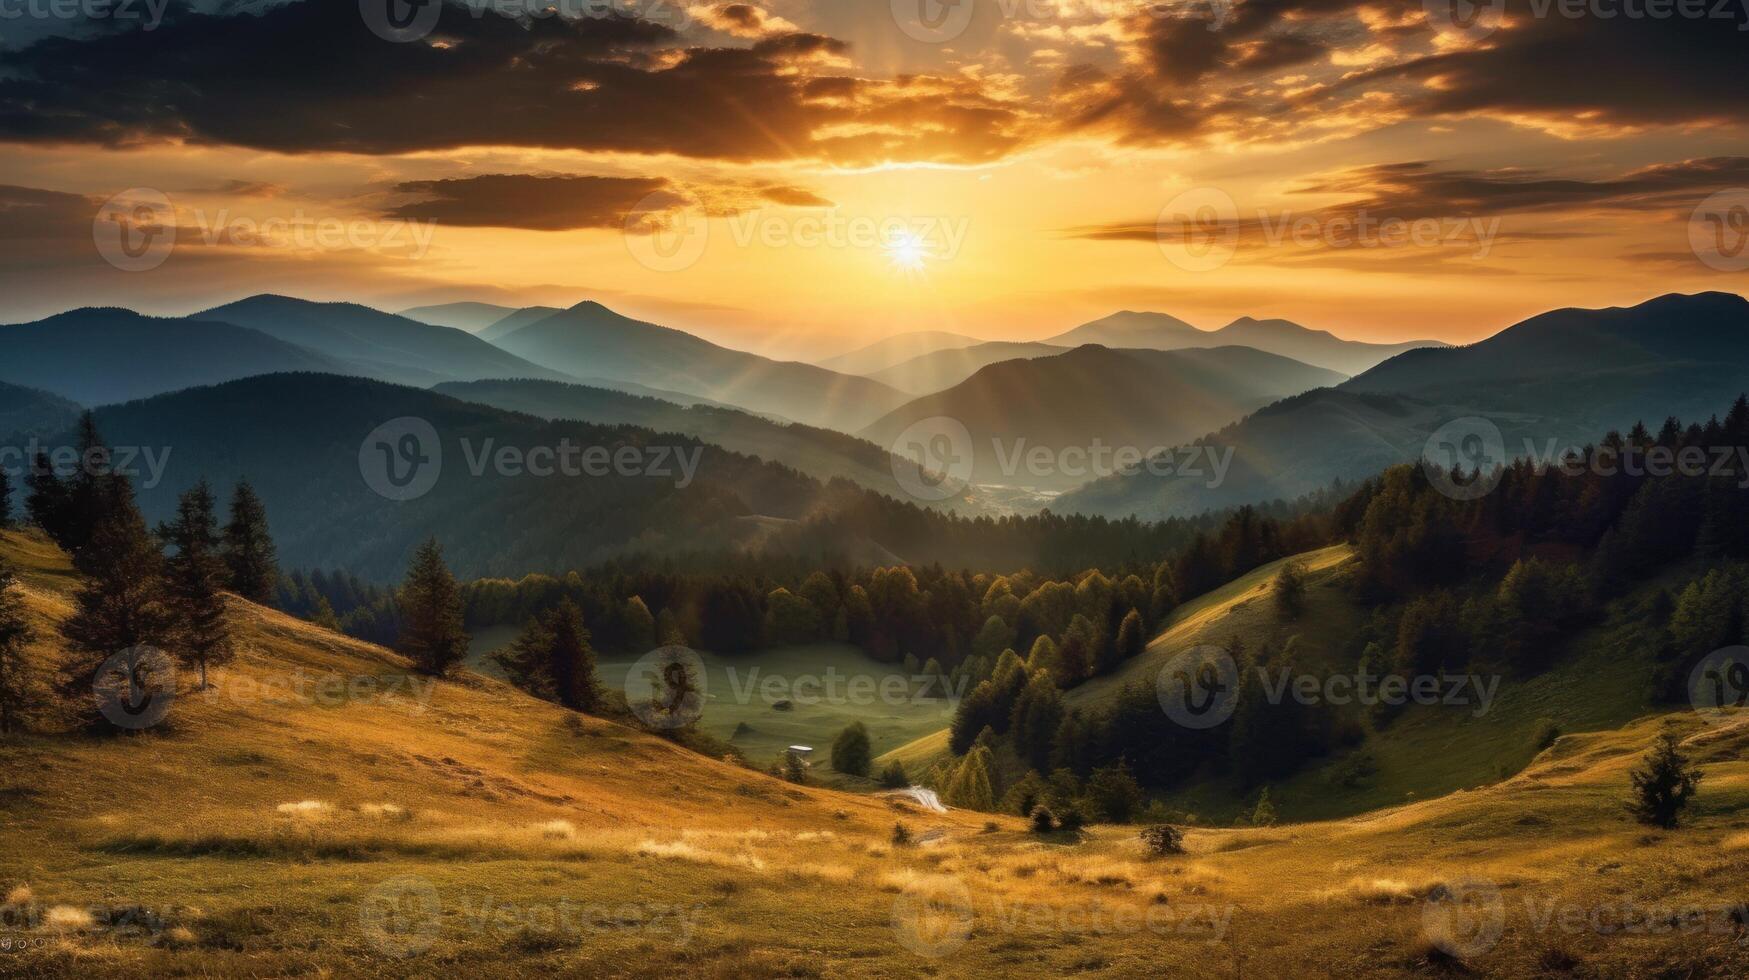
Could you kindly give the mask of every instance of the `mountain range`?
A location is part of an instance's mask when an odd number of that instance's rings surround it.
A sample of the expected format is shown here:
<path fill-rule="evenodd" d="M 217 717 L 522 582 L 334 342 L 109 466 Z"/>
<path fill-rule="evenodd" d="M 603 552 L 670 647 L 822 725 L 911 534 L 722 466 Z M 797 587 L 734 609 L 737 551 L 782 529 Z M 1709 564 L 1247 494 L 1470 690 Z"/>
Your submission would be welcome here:
<path fill-rule="evenodd" d="M 1749 302 L 1739 295 L 1716 293 L 1664 296 L 1627 308 L 1559 310 L 1533 317 L 1478 343 L 1459 348 L 1411 350 L 1333 388 L 1309 392 L 1274 404 L 1197 442 L 1233 452 L 1231 470 L 1220 487 L 1143 473 L 1105 478 L 1062 497 L 1060 507 L 1079 512 L 1152 518 L 1201 512 L 1208 508 L 1298 495 L 1420 457 L 1431 435 L 1450 422 L 1477 419 L 1498 429 L 1508 457 L 1580 445 L 1609 429 L 1624 430 L 1640 421 L 1654 428 L 1667 417 L 1704 418 L 1749 388 Z"/>
<path fill-rule="evenodd" d="M 784 362 L 716 345 L 689 333 L 625 317 L 595 302 L 586 301 L 497 337 L 493 343 L 522 358 L 566 372 L 574 378 L 609 378 L 689 393 L 811 425 L 852 432 L 904 403 L 906 394 L 879 382 L 799 362 Z"/>
<path fill-rule="evenodd" d="M 1086 346 L 1053 356 L 1005 361 L 985 367 L 953 388 L 912 401 L 863 430 L 861 434 L 881 446 L 896 446 L 909 426 L 942 416 L 964 424 L 972 440 L 972 482 L 1068 490 L 1110 469 L 1109 461 L 1096 471 L 1075 464 L 1017 467 L 1016 455 L 1042 448 L 1050 450 L 1129 447 L 1144 453 L 1207 433 L 1279 398 L 1344 380 L 1336 373 L 1249 348 L 1231 347 L 1166 352 Z M 924 459 L 926 464 L 939 465 L 944 461 Z"/>
<path fill-rule="evenodd" d="M 453 303 L 416 307 L 402 310 L 397 315 L 425 324 L 453 328 L 476 334 L 518 310 L 514 307 L 482 302 L 457 302 Z"/>

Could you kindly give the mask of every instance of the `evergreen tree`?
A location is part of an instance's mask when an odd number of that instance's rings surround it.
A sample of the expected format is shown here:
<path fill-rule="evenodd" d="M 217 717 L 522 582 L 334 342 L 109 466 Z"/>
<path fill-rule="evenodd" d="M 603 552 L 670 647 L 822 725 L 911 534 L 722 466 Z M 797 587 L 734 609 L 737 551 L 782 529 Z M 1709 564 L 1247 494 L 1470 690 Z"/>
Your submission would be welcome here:
<path fill-rule="evenodd" d="M 892 789 L 900 789 L 910 786 L 910 780 L 902 763 L 895 760 L 887 765 L 880 775 L 880 782 L 883 788 Z"/>
<path fill-rule="evenodd" d="M 1121 622 L 1113 648 L 1119 663 L 1134 659 L 1142 654 L 1147 644 L 1142 618 L 1138 610 L 1132 608 Z"/>
<path fill-rule="evenodd" d="M 546 627 L 552 639 L 549 661 L 554 690 L 559 703 L 574 710 L 594 714 L 600 713 L 605 696 L 597 674 L 597 658 L 591 643 L 592 635 L 585 625 L 580 607 L 567 597 L 549 614 Z M 465 654 L 467 638 L 464 634 L 460 639 Z"/>
<path fill-rule="evenodd" d="M 224 531 L 224 547 L 223 556 L 229 570 L 231 591 L 255 603 L 270 604 L 273 598 L 275 584 L 279 576 L 276 549 L 269 531 L 265 507 L 247 480 L 237 483 L 232 500 L 229 521 Z"/>
<path fill-rule="evenodd" d="M 117 506 L 115 484 L 123 479 L 112 473 L 110 451 L 103 441 L 91 412 L 86 410 L 81 416 L 78 429 L 78 464 L 71 478 L 66 482 L 61 519 L 63 538 L 57 541 L 74 559 L 75 565 L 79 564 L 81 555 L 91 542 L 99 525 L 104 522 L 113 507 Z M 132 506 L 130 489 L 128 505 Z"/>
<path fill-rule="evenodd" d="M 41 528 L 53 540 L 66 549 L 67 492 L 65 484 L 56 472 L 48 455 L 39 451 L 25 477 L 25 483 L 28 493 L 25 502 L 26 514 L 30 522 Z"/>
<path fill-rule="evenodd" d="M 992 811 L 995 806 L 995 797 L 992 787 L 991 774 L 993 759 L 989 749 L 979 746 L 967 754 L 949 780 L 943 796 L 948 805 L 975 810 Z"/>
<path fill-rule="evenodd" d="M 208 666 L 229 661 L 236 655 L 222 594 L 229 573 L 217 550 L 220 542 L 215 515 L 215 499 L 208 484 L 203 480 L 180 497 L 176 521 L 160 526 L 159 535 L 175 552 L 166 561 L 168 599 L 176 619 L 175 653 L 182 661 L 199 667 L 201 690 L 208 687 Z"/>
<path fill-rule="evenodd" d="M 557 694 L 553 682 L 551 666 L 552 651 L 555 645 L 553 635 L 541 618 L 531 617 L 526 623 L 522 631 L 509 647 L 492 652 L 491 659 L 502 669 L 507 680 L 515 686 L 542 700 L 557 701 Z"/>
<path fill-rule="evenodd" d="M 6 471 L 4 467 L 0 467 L 0 530 L 10 529 L 13 525 L 12 516 L 12 501 L 13 488 L 10 475 Z"/>
<path fill-rule="evenodd" d="M 634 595 L 626 601 L 623 614 L 626 630 L 626 639 L 633 650 L 648 650 L 656 644 L 656 621 L 641 596 Z"/>
<path fill-rule="evenodd" d="M 1140 812 L 1145 803 L 1145 797 L 1140 785 L 1131 773 L 1126 763 L 1121 759 L 1114 764 L 1094 770 L 1086 784 L 1084 798 L 1093 816 L 1106 823 L 1128 823 Z"/>
<path fill-rule="evenodd" d="M 15 574 L 9 565 L 0 560 L 0 734 L 11 733 L 22 721 L 22 716 L 36 705 L 39 694 L 39 686 L 34 669 L 25 656 L 25 647 L 35 636 L 25 617 L 21 599 L 14 588 Z"/>
<path fill-rule="evenodd" d="M 1626 808 L 1641 823 L 1668 829 L 1676 827 L 1681 813 L 1695 792 L 1702 775 L 1698 769 L 1689 767 L 1687 758 L 1680 753 L 1675 735 L 1667 732 L 1661 736 L 1640 767 L 1629 773 L 1634 795 Z"/>
<path fill-rule="evenodd" d="M 852 722 L 836 737 L 831 750 L 831 767 L 838 772 L 859 776 L 867 776 L 871 769 L 872 755 L 869 735 L 865 726 L 860 722 Z"/>
<path fill-rule="evenodd" d="M 88 547 L 81 550 L 80 570 L 87 576 L 75 596 L 75 611 L 59 628 L 75 655 L 62 679 L 62 695 L 79 703 L 90 703 L 104 663 L 122 651 L 135 651 L 137 660 L 145 657 L 147 648 L 163 648 L 173 638 L 177 621 L 165 594 L 162 555 L 149 534 L 126 479 L 112 480 L 111 506 L 88 536 Z M 138 683 L 138 671 L 130 671 L 130 684 Z M 87 716 L 94 725 L 102 725 L 99 718 Z"/>
<path fill-rule="evenodd" d="M 456 581 L 443 560 L 441 548 L 434 537 L 420 547 L 414 557 L 398 597 L 403 618 L 402 631 L 395 648 L 413 662 L 417 669 L 432 675 L 444 675 L 466 658 L 469 639 L 463 628 L 462 604 Z"/>
<path fill-rule="evenodd" d="M 1258 800 L 1249 817 L 1250 824 L 1257 827 L 1266 827 L 1273 826 L 1278 820 L 1275 808 L 1271 800 L 1269 786 L 1264 786 L 1261 791 Z"/>

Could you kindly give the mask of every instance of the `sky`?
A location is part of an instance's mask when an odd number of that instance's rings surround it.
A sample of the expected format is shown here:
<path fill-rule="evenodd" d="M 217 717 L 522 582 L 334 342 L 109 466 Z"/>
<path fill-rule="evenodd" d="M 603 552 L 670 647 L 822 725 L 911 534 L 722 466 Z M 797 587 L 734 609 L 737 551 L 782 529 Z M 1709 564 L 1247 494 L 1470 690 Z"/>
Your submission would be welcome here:
<path fill-rule="evenodd" d="M 1281 317 L 1357 340 L 1473 342 L 1547 308 L 1630 304 L 1659 294 L 1749 287 L 1749 0 L 1173 0 L 776 0 L 688 5 L 677 0 L 427 0 L 176 3 L 171 0 L 0 0 L 0 322 L 20 322 L 91 304 L 181 315 L 263 291 L 397 309 L 442 302 L 568 305 L 588 299 L 734 346 L 783 357 L 819 357 L 910 330 L 947 330 L 993 339 L 1041 339 L 1118 310 L 1160 310 L 1212 330 L 1240 316 Z"/>

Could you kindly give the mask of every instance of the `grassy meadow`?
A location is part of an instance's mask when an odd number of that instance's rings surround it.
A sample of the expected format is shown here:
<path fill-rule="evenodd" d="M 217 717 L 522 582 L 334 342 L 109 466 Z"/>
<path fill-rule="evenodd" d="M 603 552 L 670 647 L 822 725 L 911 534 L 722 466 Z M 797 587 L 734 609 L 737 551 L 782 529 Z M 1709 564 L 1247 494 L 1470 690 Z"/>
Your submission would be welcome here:
<path fill-rule="evenodd" d="M 569 975 L 644 977 L 1322 976 L 1742 976 L 1749 968 L 1739 904 L 1749 900 L 1749 717 L 1711 725 L 1697 716 L 1642 716 L 1617 729 L 1561 737 L 1512 779 L 1352 817 L 1255 829 L 1188 828 L 1185 855 L 1149 856 L 1131 826 L 1033 836 L 1019 818 L 957 811 L 937 814 L 871 795 L 792 785 L 611 722 L 562 711 L 477 674 L 416 684 L 397 655 L 245 603 L 233 603 L 244 651 L 200 693 L 185 675 L 167 722 L 136 736 L 33 735 L 0 740 L 0 804 L 8 846 L 0 851 L 0 975 L 19 977 Z M 1706 774 L 1688 826 L 1661 833 L 1633 824 L 1622 810 L 1629 768 L 1663 728 L 1673 727 Z M 0 551 L 22 566 L 26 600 L 43 631 L 66 613 L 73 580 L 62 559 L 38 539 L 4 533 Z M 46 641 L 32 651 L 46 666 L 58 655 Z M 913 842 L 893 842 L 901 821 Z"/>

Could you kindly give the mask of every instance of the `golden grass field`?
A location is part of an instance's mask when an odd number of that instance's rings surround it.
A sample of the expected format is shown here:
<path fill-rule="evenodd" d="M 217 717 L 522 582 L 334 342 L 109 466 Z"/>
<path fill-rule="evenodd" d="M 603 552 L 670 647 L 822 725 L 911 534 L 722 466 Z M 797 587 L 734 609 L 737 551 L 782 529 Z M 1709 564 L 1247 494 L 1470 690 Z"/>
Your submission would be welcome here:
<path fill-rule="evenodd" d="M 562 711 L 474 673 L 416 688 L 395 654 L 241 602 L 233 604 L 243 652 L 203 694 L 186 677 L 166 723 L 124 738 L 39 734 L 0 741 L 0 900 L 0 976 L 601 976 L 812 977 L 990 976 L 1383 977 L 1445 972 L 1489 976 L 1714 977 L 1749 975 L 1739 903 L 1749 902 L 1749 721 L 1714 724 L 1694 715 L 1642 717 L 1621 729 L 1565 736 L 1514 778 L 1490 786 L 1340 820 L 1256 829 L 1189 829 L 1185 856 L 1148 858 L 1131 828 L 1099 827 L 1075 838 L 1030 836 L 1019 818 L 964 812 L 933 814 L 873 796 L 794 786 L 611 723 Z M 1623 814 L 1627 770 L 1663 726 L 1676 726 L 1706 773 L 1689 827 L 1650 832 Z M 28 602 L 45 634 L 66 611 L 73 582 L 63 558 L 38 538 L 3 533 L 0 554 L 21 567 Z M 905 847 L 890 841 L 897 820 L 920 839 Z M 45 665 L 60 655 L 48 641 L 36 650 Z"/>

